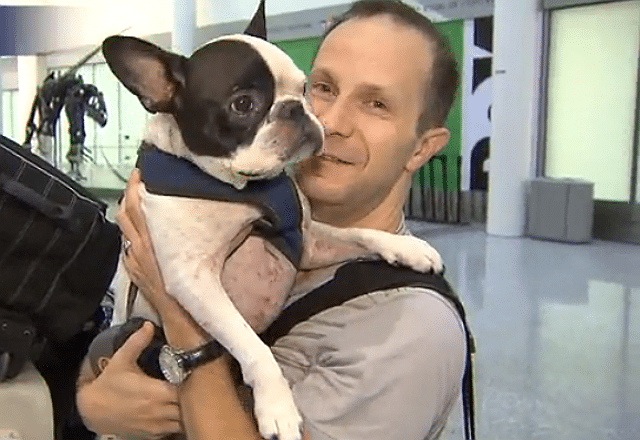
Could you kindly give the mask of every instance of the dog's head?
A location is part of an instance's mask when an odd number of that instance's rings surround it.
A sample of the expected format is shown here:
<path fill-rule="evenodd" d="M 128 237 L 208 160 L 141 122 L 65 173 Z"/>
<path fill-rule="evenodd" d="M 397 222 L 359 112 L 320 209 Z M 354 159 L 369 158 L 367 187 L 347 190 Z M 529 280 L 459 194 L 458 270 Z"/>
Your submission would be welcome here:
<path fill-rule="evenodd" d="M 116 36 L 107 38 L 103 44 L 103 53 L 111 70 L 127 89 L 134 93 L 149 112 L 159 112 L 172 114 L 188 151 L 174 153 L 188 157 L 206 171 L 219 170 L 221 166 L 235 176 L 246 179 L 266 178 L 279 174 L 288 164 L 310 156 L 321 149 L 323 139 L 321 125 L 312 113 L 304 97 L 305 75 L 282 50 L 267 42 L 264 22 L 263 2 L 245 33 L 217 38 L 198 48 L 189 58 L 164 50 L 153 44 L 134 37 Z"/>

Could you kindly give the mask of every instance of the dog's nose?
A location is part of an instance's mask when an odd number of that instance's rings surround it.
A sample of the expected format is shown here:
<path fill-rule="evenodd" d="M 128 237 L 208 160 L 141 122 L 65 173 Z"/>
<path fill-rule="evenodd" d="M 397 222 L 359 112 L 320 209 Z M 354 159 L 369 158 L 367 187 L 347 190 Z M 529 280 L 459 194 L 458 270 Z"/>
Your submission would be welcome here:
<path fill-rule="evenodd" d="M 278 107 L 275 112 L 275 117 L 283 119 L 292 120 L 298 123 L 305 115 L 305 111 L 301 101 L 295 100 L 286 100 L 281 103 Z"/>

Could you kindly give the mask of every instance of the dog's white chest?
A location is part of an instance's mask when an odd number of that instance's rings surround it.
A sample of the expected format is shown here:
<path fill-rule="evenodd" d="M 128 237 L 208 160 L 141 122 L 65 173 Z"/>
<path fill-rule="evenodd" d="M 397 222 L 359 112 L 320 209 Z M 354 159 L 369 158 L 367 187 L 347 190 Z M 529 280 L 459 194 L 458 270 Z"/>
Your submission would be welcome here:
<path fill-rule="evenodd" d="M 252 223 L 262 215 L 259 208 L 250 205 L 182 197 L 164 196 L 152 194 L 143 189 L 141 191 L 143 211 L 147 220 L 156 255 L 161 265 L 168 260 L 191 258 L 195 259 L 208 258 L 222 258 L 228 256 L 229 251 L 239 244 L 250 231 Z"/>

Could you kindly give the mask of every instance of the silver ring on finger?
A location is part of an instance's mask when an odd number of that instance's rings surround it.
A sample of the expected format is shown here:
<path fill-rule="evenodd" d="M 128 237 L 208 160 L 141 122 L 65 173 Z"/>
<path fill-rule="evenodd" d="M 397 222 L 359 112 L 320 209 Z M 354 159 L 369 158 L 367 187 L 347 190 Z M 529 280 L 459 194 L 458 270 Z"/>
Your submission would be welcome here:
<path fill-rule="evenodd" d="M 132 242 L 128 240 L 124 240 L 122 244 L 122 249 L 124 254 L 128 256 L 128 252 L 132 244 Z"/>

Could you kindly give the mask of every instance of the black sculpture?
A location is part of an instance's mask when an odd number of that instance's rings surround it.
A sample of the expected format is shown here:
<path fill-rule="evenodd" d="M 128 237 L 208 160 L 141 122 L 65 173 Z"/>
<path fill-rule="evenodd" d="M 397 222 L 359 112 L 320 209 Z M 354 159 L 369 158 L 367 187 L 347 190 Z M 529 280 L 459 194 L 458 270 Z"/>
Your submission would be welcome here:
<path fill-rule="evenodd" d="M 80 172 L 80 165 L 86 152 L 84 145 L 85 138 L 84 117 L 88 116 L 94 120 L 103 128 L 107 122 L 107 111 L 103 95 L 94 85 L 85 83 L 80 75 L 76 75 L 77 70 L 99 51 L 99 47 L 78 62 L 66 72 L 56 77 L 53 72 L 46 77 L 43 83 L 37 90 L 26 127 L 26 136 L 24 145 L 30 148 L 33 135 L 37 134 L 38 144 L 34 152 L 49 161 L 53 163 L 53 147 L 57 125 L 63 106 L 69 123 L 70 145 L 66 157 L 71 166 L 71 176 L 79 180 L 83 178 Z M 35 122 L 36 112 L 38 117 L 38 126 Z"/>

